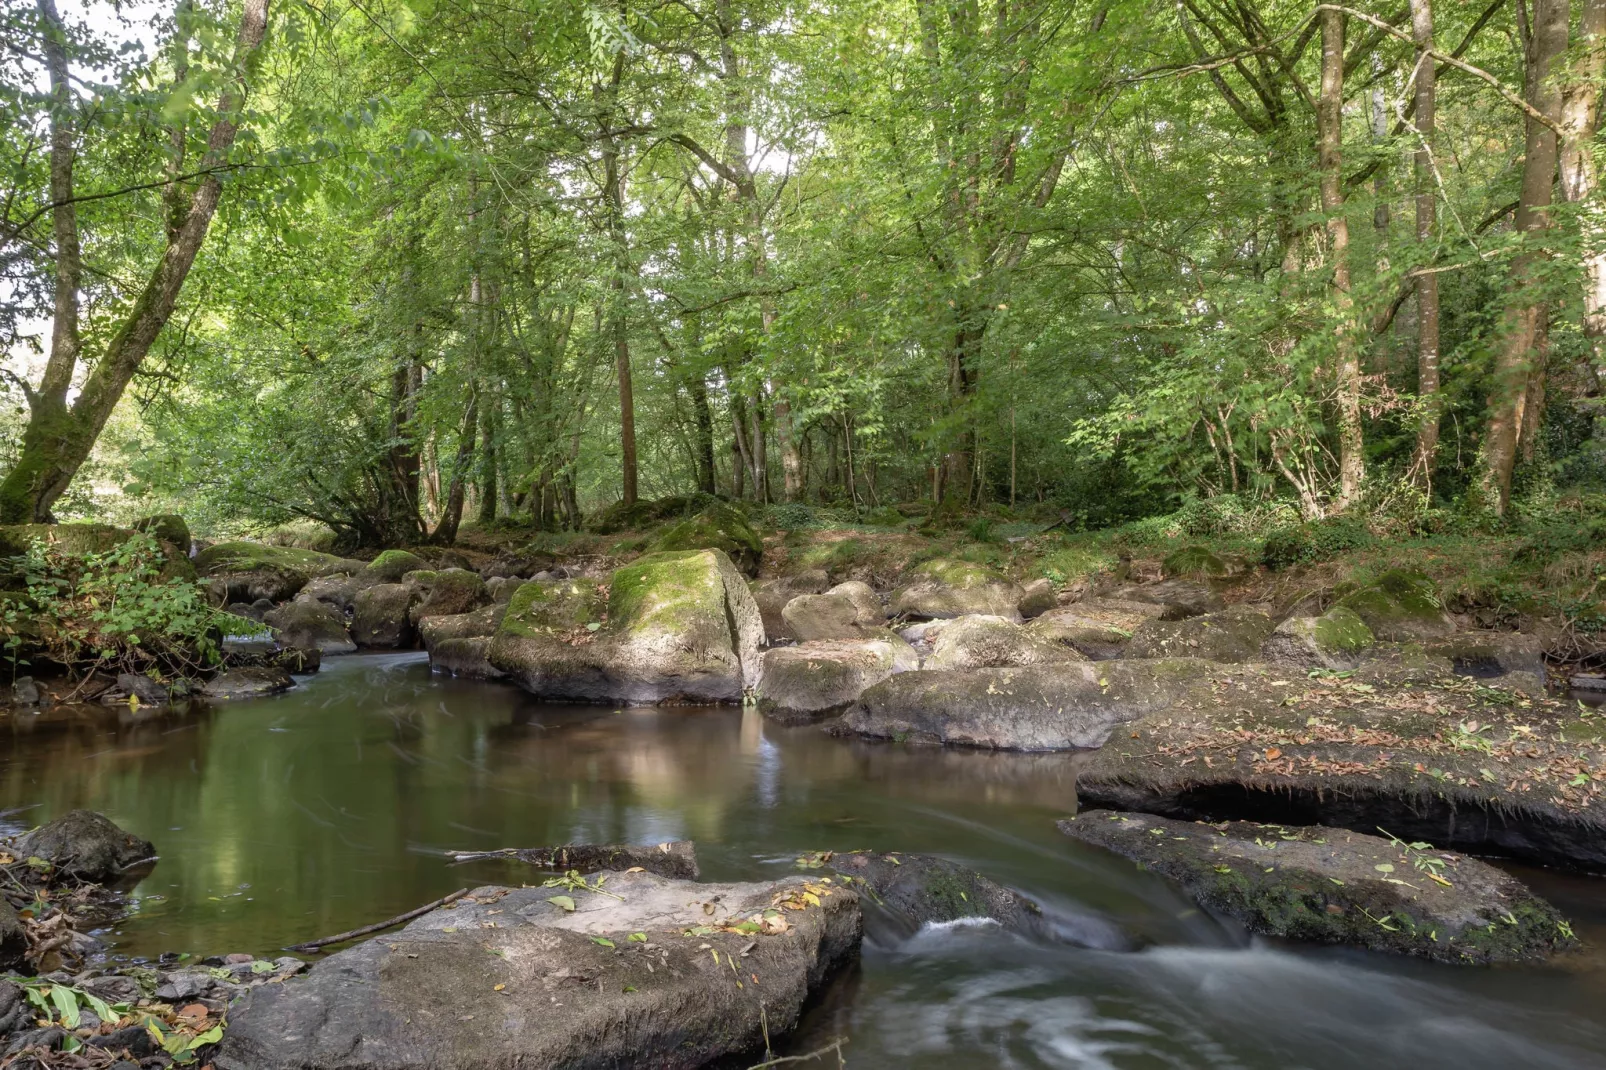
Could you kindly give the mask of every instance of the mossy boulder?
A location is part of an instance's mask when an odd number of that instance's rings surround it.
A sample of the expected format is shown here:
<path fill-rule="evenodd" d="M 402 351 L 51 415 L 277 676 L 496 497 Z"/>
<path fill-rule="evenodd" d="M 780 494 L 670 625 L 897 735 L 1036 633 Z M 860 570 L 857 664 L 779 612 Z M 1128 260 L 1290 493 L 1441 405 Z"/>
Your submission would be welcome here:
<path fill-rule="evenodd" d="M 470 612 L 488 603 L 490 598 L 485 582 L 479 574 L 464 569 L 448 568 L 439 570 L 427 570 L 408 573 L 403 581 L 419 588 L 424 593 L 410 611 L 410 619 L 415 626 L 428 617 L 457 615 Z"/>
<path fill-rule="evenodd" d="M 183 517 L 176 514 L 159 514 L 134 521 L 133 530 L 144 532 L 161 541 L 174 547 L 187 556 L 192 542 L 191 534 Z"/>
<path fill-rule="evenodd" d="M 1068 644 L 1060 643 L 1003 617 L 975 614 L 929 624 L 924 639 L 930 643 L 930 654 L 923 659 L 922 667 L 929 670 L 958 670 L 1022 666 L 1086 660 L 1085 656 Z"/>
<path fill-rule="evenodd" d="M 279 693 L 294 687 L 295 683 L 288 671 L 281 667 L 264 665 L 228 669 L 206 683 L 201 690 L 202 697 L 209 700 L 225 700 L 258 697 Z"/>
<path fill-rule="evenodd" d="M 1343 595 L 1338 602 L 1359 615 L 1379 640 L 1398 642 L 1439 638 L 1453 633 L 1456 626 L 1444 608 L 1433 580 L 1419 570 L 1395 569 L 1384 573 L 1372 582 Z"/>
<path fill-rule="evenodd" d="M 590 581 L 572 580 L 527 581 L 515 590 L 506 607 L 499 629 L 514 638 L 578 636 L 590 624 L 600 624 L 607 616 L 608 586 Z"/>
<path fill-rule="evenodd" d="M 263 622 L 273 628 L 279 641 L 288 647 L 313 650 L 330 655 L 353 653 L 358 648 L 348 633 L 343 613 L 324 602 L 296 600 L 264 613 Z"/>
<path fill-rule="evenodd" d="M 413 647 L 416 634 L 411 618 L 411 609 L 423 598 L 423 592 L 415 586 L 397 583 L 381 583 L 360 591 L 354 602 L 350 634 L 359 647 L 373 649 L 396 649 Z"/>
<path fill-rule="evenodd" d="M 1375 642 L 1375 636 L 1360 616 L 1346 606 L 1338 604 L 1319 617 L 1291 617 L 1281 622 L 1266 640 L 1261 652 L 1266 660 L 1312 668 L 1347 670 L 1355 668 Z"/>
<path fill-rule="evenodd" d="M 788 602 L 782 613 L 788 632 L 801 641 L 861 638 L 882 628 L 886 620 L 886 612 L 874 590 L 862 582 L 849 580 L 819 594 L 798 596 Z"/>
<path fill-rule="evenodd" d="M 1205 676 L 1207 663 L 1191 659 L 1065 663 L 1013 668 L 903 673 L 869 689 L 844 717 L 847 729 L 867 737 L 1012 750 L 1039 751 L 1100 747 L 1121 724 L 1173 705 Z"/>
<path fill-rule="evenodd" d="M 870 688 L 897 673 L 918 669 L 919 658 L 908 644 L 894 636 L 880 639 L 832 639 L 774 648 L 763 653 L 759 692 L 759 709 L 768 716 L 787 723 L 809 723 L 838 714 Z"/>
<path fill-rule="evenodd" d="M 756 581 L 750 584 L 750 591 L 761 613 L 767 639 L 772 643 L 778 640 L 797 638 L 785 620 L 783 613 L 787 604 L 800 595 L 824 593 L 831 585 L 828 575 L 823 569 L 804 569 L 791 575 Z"/>
<path fill-rule="evenodd" d="M 1502 870 L 1463 855 L 1339 829 L 1236 822 L 1206 824 L 1093 809 L 1058 823 L 1061 831 L 1081 841 L 1101 846 L 1181 884 L 1188 894 L 1209 909 L 1236 918 L 1253 932 L 1312 943 L 1347 945 L 1452 963 L 1483 964 L 1545 961 L 1578 945 L 1568 925 L 1556 909 Z"/>
<path fill-rule="evenodd" d="M 721 550 L 652 553 L 615 571 L 608 586 L 605 616 L 591 597 L 577 591 L 558 596 L 546 585 L 526 584 L 516 592 L 490 647 L 489 661 L 534 695 L 553 700 L 616 702 L 738 702 L 745 688 L 757 685 L 760 670 L 759 649 L 764 640 L 762 619 L 744 578 Z M 574 620 L 579 627 L 561 627 Z"/>
<path fill-rule="evenodd" d="M 195 559 L 195 569 L 200 576 L 216 580 L 227 589 L 227 602 L 253 602 L 262 598 L 281 603 L 294 596 L 314 578 L 339 575 L 349 575 L 363 570 L 364 563 L 314 551 L 243 541 L 232 541 L 214 544 L 201 551 Z"/>
<path fill-rule="evenodd" d="M 725 503 L 716 503 L 691 516 L 671 525 L 650 541 L 647 548 L 649 552 L 663 552 L 714 549 L 724 552 L 739 569 L 750 576 L 756 575 L 764 550 L 763 541 L 741 513 Z"/>
<path fill-rule="evenodd" d="M 295 601 L 315 601 L 331 606 L 344 614 L 349 612 L 360 592 L 381 582 L 379 578 L 362 569 L 351 575 L 331 575 L 316 577 L 310 580 L 295 595 Z"/>
<path fill-rule="evenodd" d="M 1193 657 L 1218 662 L 1244 662 L 1256 659 L 1276 624 L 1265 610 L 1251 606 L 1233 606 L 1221 611 L 1176 621 L 1156 620 L 1146 622 L 1136 629 L 1125 656 L 1138 658 Z"/>
<path fill-rule="evenodd" d="M 439 643 L 455 639 L 476 638 L 488 639 L 496 633 L 508 608 L 505 604 L 492 604 L 470 612 L 456 615 L 432 616 L 421 620 L 418 625 L 420 640 L 425 649 L 432 652 Z"/>
<path fill-rule="evenodd" d="M 1031 632 L 1051 641 L 1072 647 L 1090 658 L 1107 659 L 1121 656 L 1137 630 L 1148 622 L 1160 618 L 1164 607 L 1153 603 L 1127 601 L 1119 599 L 1092 597 L 1048 611 L 1026 625 Z"/>
<path fill-rule="evenodd" d="M 1241 573 L 1244 569 L 1244 563 L 1241 558 L 1216 553 L 1208 547 L 1199 545 L 1181 547 L 1164 558 L 1162 565 L 1164 575 L 1168 578 L 1197 579 L 1221 579 Z"/>
<path fill-rule="evenodd" d="M 18 557 L 27 553 L 35 542 L 51 544 L 64 554 L 76 555 L 105 553 L 120 547 L 136 534 L 134 530 L 101 523 L 63 523 L 55 524 L 0 525 L 0 558 Z M 163 545 L 164 562 L 160 574 L 162 579 L 195 579 L 196 567 L 187 556 L 187 544 L 183 549 L 169 545 Z M 19 576 L 3 581 L 9 586 L 24 587 Z"/>
<path fill-rule="evenodd" d="M 366 565 L 364 572 L 384 583 L 398 583 L 410 572 L 429 570 L 429 563 L 416 554 L 405 550 L 392 549 L 384 551 Z"/>
<path fill-rule="evenodd" d="M 671 520 L 689 516 L 707 507 L 726 504 L 714 496 L 700 493 L 686 496 L 669 496 L 651 501 L 641 500 L 628 505 L 622 502 L 614 503 L 600 510 L 586 520 L 585 530 L 600 535 L 610 535 L 626 532 L 642 532 Z"/>
<path fill-rule="evenodd" d="M 1022 588 L 997 571 L 983 565 L 951 558 L 935 558 L 915 565 L 905 572 L 903 585 L 892 595 L 891 613 L 917 619 L 945 619 L 971 614 L 986 614 L 1018 620 Z"/>

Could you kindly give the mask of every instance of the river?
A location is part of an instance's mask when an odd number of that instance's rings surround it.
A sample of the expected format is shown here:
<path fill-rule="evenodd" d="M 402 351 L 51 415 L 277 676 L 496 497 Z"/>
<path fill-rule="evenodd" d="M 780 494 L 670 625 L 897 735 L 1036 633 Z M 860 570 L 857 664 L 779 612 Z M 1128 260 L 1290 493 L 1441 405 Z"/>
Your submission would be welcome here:
<path fill-rule="evenodd" d="M 263 953 L 388 917 L 467 885 L 534 880 L 530 869 L 497 862 L 449 867 L 444 850 L 693 838 L 705 880 L 763 879 L 789 872 L 802 852 L 864 848 L 935 853 L 967 864 L 1036 898 L 1055 922 L 1061 941 L 1036 945 L 979 925 L 926 930 L 906 940 L 874 931 L 859 966 L 831 987 L 787 1049 L 806 1052 L 842 1035 L 849 1067 L 1097 1068 L 1606 1067 L 1606 952 L 1592 952 L 1563 969 L 1473 969 L 1261 940 L 1202 913 L 1163 880 L 1057 833 L 1053 820 L 1074 811 L 1075 759 L 850 742 L 772 724 L 737 708 L 610 709 L 536 704 L 514 688 L 432 677 L 421 653 L 337 658 L 291 693 L 193 713 L 59 710 L 0 721 L 0 811 L 29 808 L 11 819 L 33 825 L 74 807 L 94 808 L 156 843 L 162 861 L 133 891 L 136 911 L 106 938 L 117 955 Z M 1606 883 L 1525 869 L 1520 874 L 1559 906 L 1593 948 L 1606 949 Z"/>

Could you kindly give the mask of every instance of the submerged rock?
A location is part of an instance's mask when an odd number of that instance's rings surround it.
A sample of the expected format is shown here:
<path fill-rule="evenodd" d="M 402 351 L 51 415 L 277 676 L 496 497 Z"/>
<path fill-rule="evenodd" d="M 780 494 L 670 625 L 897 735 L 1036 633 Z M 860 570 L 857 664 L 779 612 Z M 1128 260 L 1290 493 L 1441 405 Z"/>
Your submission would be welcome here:
<path fill-rule="evenodd" d="M 922 667 L 929 670 L 956 670 L 1009 667 L 1085 660 L 1084 656 L 1070 645 L 1056 642 L 1003 617 L 976 614 L 933 623 L 927 626 L 923 638 L 930 643 L 930 654 L 924 659 Z"/>
<path fill-rule="evenodd" d="M 206 683 L 201 690 L 202 696 L 209 699 L 220 700 L 254 697 L 278 693 L 294 687 L 294 681 L 285 669 L 274 666 L 256 666 L 229 669 Z"/>
<path fill-rule="evenodd" d="M 13 853 L 24 858 L 36 856 L 52 863 L 61 874 L 92 882 L 106 882 L 120 875 L 136 863 L 152 859 L 157 852 L 151 843 L 123 830 L 102 814 L 81 809 L 71 811 L 19 838 L 13 846 Z"/>
<path fill-rule="evenodd" d="M 262 621 L 275 630 L 280 641 L 289 647 L 314 650 L 322 654 L 336 655 L 354 653 L 358 647 L 348 633 L 343 615 L 334 607 L 321 601 L 313 600 L 302 601 L 298 599 L 263 614 Z"/>
<path fill-rule="evenodd" d="M 866 692 L 845 716 L 845 727 L 865 737 L 1029 751 L 1100 747 L 1119 724 L 1168 707 L 1205 674 L 1207 663 L 1191 659 L 1073 663 L 965 671 L 925 671 L 894 676 Z"/>
<path fill-rule="evenodd" d="M 947 923 L 966 919 L 989 920 L 1009 931 L 1038 936 L 1048 931 L 1038 904 L 966 867 L 934 856 L 888 852 L 858 851 L 832 854 L 827 864 L 853 888 L 867 894 L 871 903 L 892 915 L 897 928 L 906 936 L 925 925 Z"/>
<path fill-rule="evenodd" d="M 860 638 L 881 629 L 886 623 L 886 612 L 873 589 L 861 581 L 848 580 L 820 594 L 795 596 L 783 609 L 782 616 L 791 635 L 802 641 Z"/>
<path fill-rule="evenodd" d="M 490 680 L 503 679 L 506 674 L 491 663 L 488 656 L 492 640 L 487 636 L 440 639 L 429 647 L 429 662 L 432 670 L 453 676 L 468 679 Z"/>
<path fill-rule="evenodd" d="M 1542 961 L 1577 945 L 1565 920 L 1549 905 L 1504 871 L 1466 856 L 1339 829 L 1230 822 L 1213 825 L 1093 809 L 1058 823 L 1065 834 L 1111 850 L 1179 883 L 1202 905 L 1237 919 L 1253 932 L 1316 943 L 1343 944 L 1449 962 L 1481 964 Z"/>
<path fill-rule="evenodd" d="M 219 1070 L 287 1070 L 314 1067 L 361 1067 L 365 1070 L 433 1070 L 440 1067 L 647 1067 L 684 1070 L 763 1049 L 766 1028 L 772 1038 L 793 1029 L 806 999 L 856 953 L 863 925 L 858 896 L 825 880 L 797 877 L 755 884 L 695 884 L 644 873 L 609 874 L 603 891 L 481 888 L 450 908 L 437 909 L 396 932 L 339 953 L 315 965 L 302 981 L 257 987 L 230 1012 L 230 1027 L 212 1061 Z"/>
<path fill-rule="evenodd" d="M 1022 589 L 1000 573 L 984 566 L 952 559 L 939 558 L 923 562 L 910 568 L 904 578 L 904 584 L 892 596 L 892 613 L 916 619 L 941 619 L 973 614 L 987 614 L 1018 620 Z"/>
<path fill-rule="evenodd" d="M 707 550 L 647 555 L 613 572 L 604 607 L 594 584 L 578 584 L 566 591 L 528 583 L 517 592 L 491 644 L 488 660 L 527 690 L 541 698 L 586 701 L 667 702 L 738 702 L 745 688 L 757 685 L 760 668 L 759 649 L 764 639 L 761 616 L 744 579 L 721 551 Z"/>
<path fill-rule="evenodd" d="M 880 639 L 821 640 L 771 649 L 763 654 L 759 693 L 759 709 L 767 715 L 787 723 L 807 723 L 836 715 L 860 697 L 864 691 L 895 674 L 918 669 L 920 659 L 906 642 L 891 635 Z"/>
<path fill-rule="evenodd" d="M 1174 621 L 1158 620 L 1146 622 L 1136 630 L 1126 652 L 1127 656 L 1136 658 L 1193 657 L 1219 662 L 1245 662 L 1258 658 L 1263 644 L 1274 629 L 1274 621 L 1263 609 L 1247 606 L 1233 606 L 1225 610 Z"/>

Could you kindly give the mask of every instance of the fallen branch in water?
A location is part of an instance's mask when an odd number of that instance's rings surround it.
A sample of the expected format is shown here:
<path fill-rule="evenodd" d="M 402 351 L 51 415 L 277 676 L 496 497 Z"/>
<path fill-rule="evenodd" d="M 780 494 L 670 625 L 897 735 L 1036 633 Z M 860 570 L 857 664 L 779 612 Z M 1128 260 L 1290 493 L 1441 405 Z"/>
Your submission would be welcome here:
<path fill-rule="evenodd" d="M 747 1070 L 760 1070 L 785 1064 L 812 1061 L 820 1058 L 829 1053 L 835 1052 L 839 1066 L 845 1066 L 845 1060 L 842 1055 L 841 1049 L 848 1039 L 844 1037 L 839 1037 L 820 1049 L 802 1055 L 777 1057 L 752 1066 Z"/>
<path fill-rule="evenodd" d="M 518 861 L 535 867 L 557 871 L 575 870 L 585 872 L 639 868 L 671 879 L 696 879 L 699 874 L 692 841 L 673 841 L 649 846 L 573 844 L 559 847 L 508 848 L 492 851 L 446 851 L 453 865 L 490 860 Z"/>
<path fill-rule="evenodd" d="M 288 946 L 283 950 L 306 952 L 316 951 L 326 946 L 342 943 L 384 930 L 414 919 L 435 909 L 452 903 L 468 894 L 469 889 L 463 888 L 440 899 L 382 922 L 366 926 L 321 939 Z"/>

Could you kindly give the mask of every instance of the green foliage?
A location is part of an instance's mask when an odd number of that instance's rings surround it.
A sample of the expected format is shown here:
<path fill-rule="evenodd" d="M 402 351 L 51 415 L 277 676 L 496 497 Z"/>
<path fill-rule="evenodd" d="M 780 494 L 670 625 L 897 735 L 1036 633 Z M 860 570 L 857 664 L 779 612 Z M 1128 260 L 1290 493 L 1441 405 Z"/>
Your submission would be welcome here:
<path fill-rule="evenodd" d="M 98 669 L 177 675 L 195 674 L 214 666 L 220 658 L 219 638 L 227 629 L 238 630 L 242 622 L 209 606 L 203 582 L 162 577 L 165 556 L 155 540 L 141 532 L 109 551 L 73 553 L 45 540 L 35 541 L 26 554 L 5 560 L 5 567 L 20 586 L 0 611 L 0 633 L 9 656 L 19 660 L 36 653 L 81 674 Z"/>
<path fill-rule="evenodd" d="M 1274 570 L 1301 564 L 1310 564 L 1376 545 L 1376 540 L 1364 523 L 1353 519 L 1340 517 L 1327 521 L 1290 526 L 1273 531 L 1266 537 L 1261 557 L 1262 563 Z"/>

